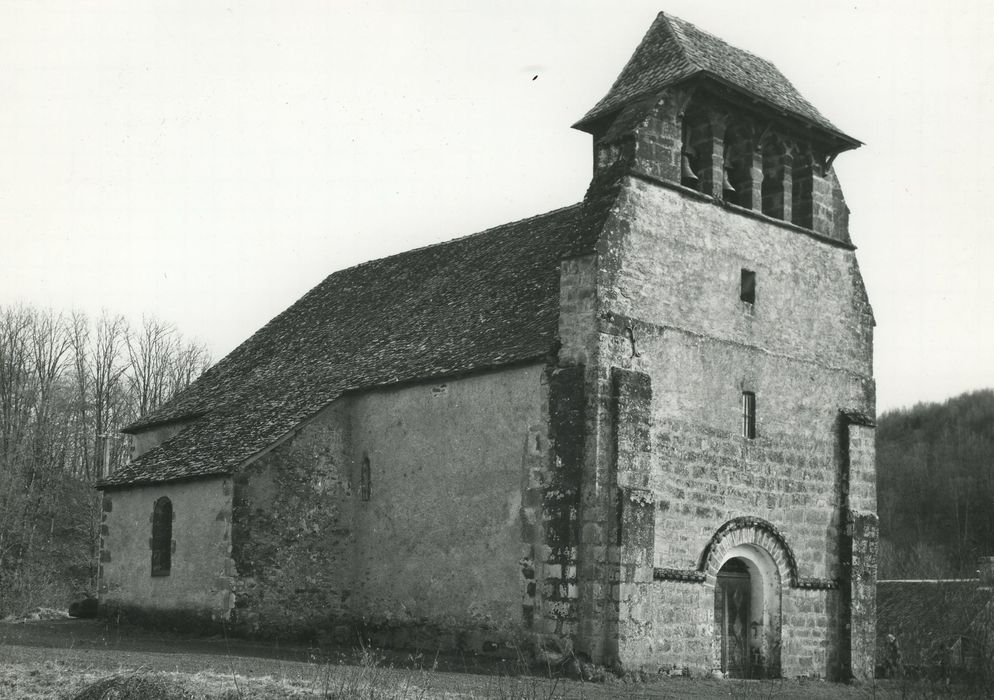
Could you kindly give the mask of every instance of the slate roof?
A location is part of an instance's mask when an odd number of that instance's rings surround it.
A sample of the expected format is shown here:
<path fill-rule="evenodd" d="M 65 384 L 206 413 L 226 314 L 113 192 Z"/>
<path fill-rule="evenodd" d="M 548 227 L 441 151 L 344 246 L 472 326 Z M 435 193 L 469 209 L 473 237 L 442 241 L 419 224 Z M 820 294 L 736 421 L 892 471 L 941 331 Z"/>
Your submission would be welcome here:
<path fill-rule="evenodd" d="M 136 432 L 148 427 L 200 416 L 193 424 L 98 484 L 101 488 L 229 473 L 347 391 L 422 378 L 450 375 L 544 357 L 552 351 L 558 330 L 560 260 L 589 251 L 596 230 L 578 204 L 470 236 L 361 264 L 331 275 L 206 372 L 182 394 L 125 431 Z"/>
<path fill-rule="evenodd" d="M 784 75 L 770 62 L 733 46 L 679 18 L 660 12 L 656 19 L 609 91 L 574 127 L 588 131 L 592 122 L 617 112 L 629 103 L 695 76 L 706 75 L 752 97 L 756 97 L 781 111 L 785 111 L 856 145 L 860 143 L 839 130 L 802 96 Z"/>
<path fill-rule="evenodd" d="M 956 580 L 881 580 L 877 582 L 877 639 L 878 661 L 884 659 L 887 647 L 886 638 L 889 633 L 897 637 L 904 664 L 912 666 L 932 665 L 943 662 L 945 654 L 959 637 L 975 635 L 981 632 L 974 624 L 981 624 L 981 615 L 994 598 L 994 590 L 981 588 L 977 579 Z"/>

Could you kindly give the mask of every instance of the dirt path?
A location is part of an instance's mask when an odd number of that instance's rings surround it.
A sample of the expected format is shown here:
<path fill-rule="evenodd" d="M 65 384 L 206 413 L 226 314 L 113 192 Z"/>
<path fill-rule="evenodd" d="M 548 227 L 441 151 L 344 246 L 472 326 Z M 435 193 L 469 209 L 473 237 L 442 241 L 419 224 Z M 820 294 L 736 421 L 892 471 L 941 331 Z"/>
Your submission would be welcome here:
<path fill-rule="evenodd" d="M 379 687 L 393 689 L 389 697 L 472 698 L 579 698 L 595 700 L 614 698 L 858 698 L 898 696 L 887 688 L 864 688 L 814 681 L 734 681 L 670 678 L 627 684 L 613 678 L 602 684 L 510 674 L 511 666 L 484 659 L 427 658 L 397 653 L 386 655 L 341 650 L 155 633 L 94 620 L 62 620 L 0 624 L 0 667 L 21 669 L 41 682 L 50 671 L 53 696 L 59 692 L 58 673 L 76 674 L 87 678 L 136 669 L 229 677 L 270 678 L 282 683 L 300 684 L 317 689 L 345 687 L 359 677 L 375 680 Z M 17 693 L 17 675 L 6 679 L 6 691 Z M 44 693 L 24 697 L 47 697 Z"/>

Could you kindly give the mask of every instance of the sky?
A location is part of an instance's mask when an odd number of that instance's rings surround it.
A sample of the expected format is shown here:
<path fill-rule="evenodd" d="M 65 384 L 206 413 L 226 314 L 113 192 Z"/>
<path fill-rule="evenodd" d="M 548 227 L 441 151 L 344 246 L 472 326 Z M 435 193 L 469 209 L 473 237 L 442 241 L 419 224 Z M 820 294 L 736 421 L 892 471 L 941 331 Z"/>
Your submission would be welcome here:
<path fill-rule="evenodd" d="M 994 227 L 990 213 L 994 181 L 994 52 L 989 37 L 994 5 L 972 0 L 946 2 L 669 1 L 347 2 L 61 2 L 0 0 L 0 304 L 160 318 L 206 343 L 217 360 L 334 270 L 572 204 L 581 200 L 591 174 L 590 137 L 569 127 L 604 95 L 660 9 L 774 62 L 826 118 L 867 145 L 839 156 L 834 165 L 852 212 L 850 229 L 877 321 L 875 348 L 878 412 L 994 386 Z"/>

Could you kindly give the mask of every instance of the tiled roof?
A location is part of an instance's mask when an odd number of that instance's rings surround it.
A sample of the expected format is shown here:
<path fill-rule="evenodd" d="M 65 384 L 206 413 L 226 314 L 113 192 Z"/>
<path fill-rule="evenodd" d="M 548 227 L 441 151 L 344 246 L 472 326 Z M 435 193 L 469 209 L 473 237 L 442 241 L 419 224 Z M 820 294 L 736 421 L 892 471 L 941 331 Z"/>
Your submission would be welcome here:
<path fill-rule="evenodd" d="M 600 118 L 616 112 L 628 103 L 697 75 L 705 74 L 804 120 L 855 143 L 854 139 L 845 135 L 808 102 L 771 62 L 739 49 L 683 20 L 660 12 L 653 24 L 609 91 L 575 126 L 581 129 Z"/>
<path fill-rule="evenodd" d="M 181 432 L 101 482 L 101 486 L 147 483 L 228 473 L 348 390 L 471 371 L 539 358 L 551 352 L 558 332 L 559 268 L 561 259 L 589 251 L 596 226 L 581 225 L 583 207 L 579 204 L 466 237 L 366 263 L 334 273 L 248 339 L 172 401 L 126 430 L 130 432 L 196 415 L 202 416 Z"/>
<path fill-rule="evenodd" d="M 877 639 L 878 661 L 885 658 L 887 647 L 887 635 L 892 634 L 897 638 L 904 663 L 913 666 L 929 665 L 941 662 L 946 652 L 959 637 L 975 635 L 981 632 L 976 626 L 984 609 L 994 600 L 994 591 L 980 587 L 977 579 L 958 580 L 882 580 L 877 582 Z"/>

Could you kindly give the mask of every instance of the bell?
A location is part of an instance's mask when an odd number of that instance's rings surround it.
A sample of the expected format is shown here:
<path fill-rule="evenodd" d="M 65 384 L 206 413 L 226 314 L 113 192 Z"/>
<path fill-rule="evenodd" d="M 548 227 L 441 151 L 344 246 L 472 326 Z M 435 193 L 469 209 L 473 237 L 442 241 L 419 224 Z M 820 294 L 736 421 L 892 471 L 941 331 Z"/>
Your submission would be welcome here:
<path fill-rule="evenodd" d="M 723 182 L 723 190 L 730 192 L 736 192 L 735 188 L 732 185 L 729 178 L 727 168 L 723 172 L 724 177 Z"/>
<path fill-rule="evenodd" d="M 698 179 L 691 166 L 689 154 L 685 152 L 682 155 L 682 159 L 681 174 L 683 179 L 697 181 Z"/>

